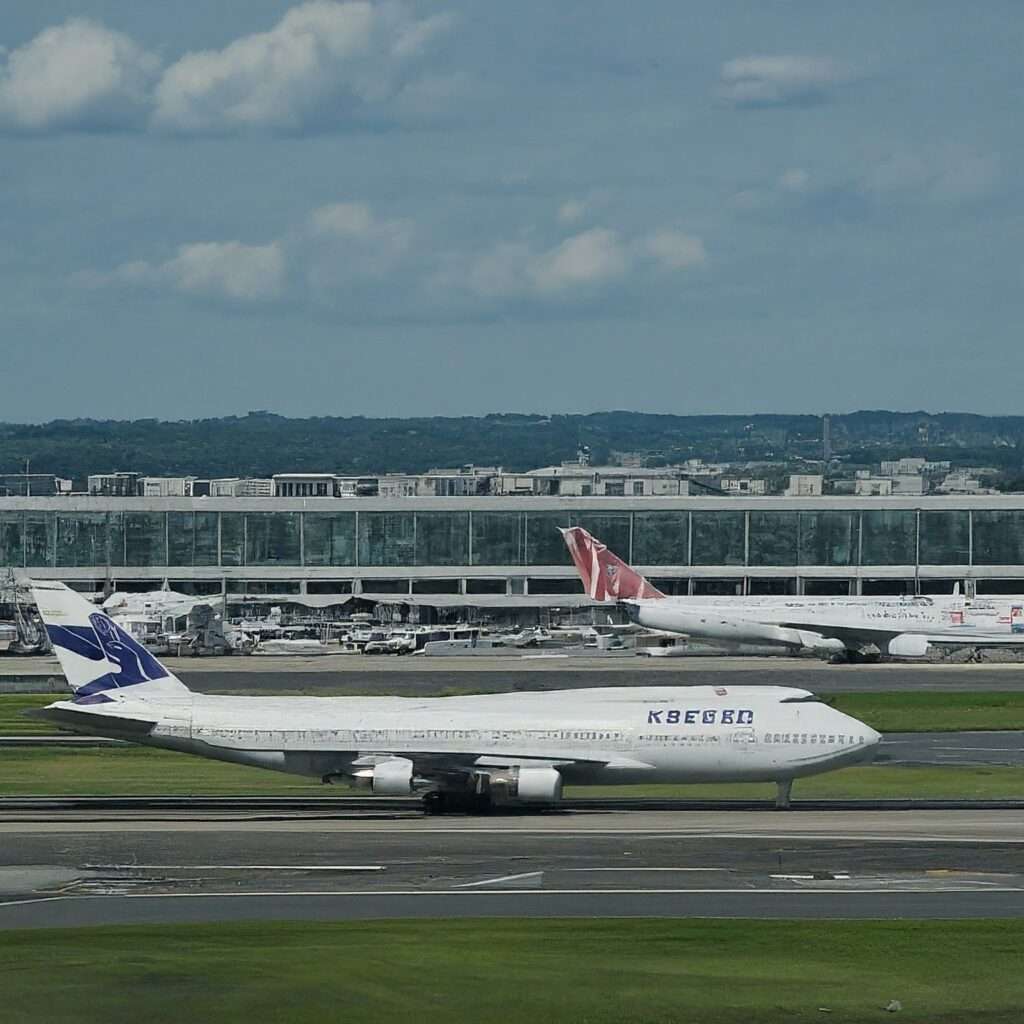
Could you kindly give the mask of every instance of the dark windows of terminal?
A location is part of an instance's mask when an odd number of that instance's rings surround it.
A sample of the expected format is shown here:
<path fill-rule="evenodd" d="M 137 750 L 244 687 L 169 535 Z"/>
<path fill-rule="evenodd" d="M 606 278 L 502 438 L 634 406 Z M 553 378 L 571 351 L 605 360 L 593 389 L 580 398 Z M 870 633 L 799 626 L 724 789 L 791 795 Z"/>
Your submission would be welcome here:
<path fill-rule="evenodd" d="M 586 528 L 625 560 L 658 575 L 689 577 L 689 567 L 801 567 L 800 576 L 813 577 L 804 567 L 941 566 L 1024 566 L 1024 510 L 878 510 L 698 510 L 518 511 L 513 509 L 429 511 L 169 511 L 0 511 L 0 567 L 136 568 L 163 566 L 187 568 L 266 566 L 295 567 L 492 567 L 501 575 L 514 568 L 557 567 L 571 573 L 571 562 L 558 529 L 578 525 Z"/>

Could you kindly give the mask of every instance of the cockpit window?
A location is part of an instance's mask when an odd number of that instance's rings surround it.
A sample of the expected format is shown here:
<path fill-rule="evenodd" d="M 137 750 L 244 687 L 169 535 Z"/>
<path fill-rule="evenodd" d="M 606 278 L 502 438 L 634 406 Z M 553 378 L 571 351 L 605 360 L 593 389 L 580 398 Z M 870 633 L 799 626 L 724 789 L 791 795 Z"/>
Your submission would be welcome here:
<path fill-rule="evenodd" d="M 783 698 L 779 703 L 825 703 L 820 696 L 813 694 L 809 694 L 805 696 Z"/>

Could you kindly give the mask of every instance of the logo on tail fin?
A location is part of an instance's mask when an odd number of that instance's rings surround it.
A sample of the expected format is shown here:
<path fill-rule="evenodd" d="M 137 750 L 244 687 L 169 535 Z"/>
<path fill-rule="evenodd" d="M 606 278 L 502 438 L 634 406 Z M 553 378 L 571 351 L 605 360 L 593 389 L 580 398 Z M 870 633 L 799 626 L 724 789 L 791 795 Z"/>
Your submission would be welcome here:
<path fill-rule="evenodd" d="M 111 670 L 75 690 L 77 695 L 87 695 L 106 690 L 125 687 L 170 677 L 167 671 L 143 646 L 106 616 L 99 613 L 91 613 L 89 617 L 90 627 L 64 626 L 47 623 L 47 630 L 53 644 L 91 661 L 102 662 Z"/>
<path fill-rule="evenodd" d="M 644 578 L 610 551 L 607 546 L 579 526 L 561 530 L 567 547 L 580 575 L 585 591 L 592 600 L 606 601 L 642 598 L 658 598 L 664 596 Z"/>

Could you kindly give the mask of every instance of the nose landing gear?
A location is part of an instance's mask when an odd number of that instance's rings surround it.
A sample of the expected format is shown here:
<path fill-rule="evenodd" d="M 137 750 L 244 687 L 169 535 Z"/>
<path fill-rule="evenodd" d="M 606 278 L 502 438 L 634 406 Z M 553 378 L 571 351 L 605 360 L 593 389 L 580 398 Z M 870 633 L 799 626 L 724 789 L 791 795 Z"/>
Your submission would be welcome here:
<path fill-rule="evenodd" d="M 792 778 L 785 780 L 778 780 L 776 784 L 777 790 L 775 804 L 776 809 L 791 809 L 791 793 L 793 782 Z"/>

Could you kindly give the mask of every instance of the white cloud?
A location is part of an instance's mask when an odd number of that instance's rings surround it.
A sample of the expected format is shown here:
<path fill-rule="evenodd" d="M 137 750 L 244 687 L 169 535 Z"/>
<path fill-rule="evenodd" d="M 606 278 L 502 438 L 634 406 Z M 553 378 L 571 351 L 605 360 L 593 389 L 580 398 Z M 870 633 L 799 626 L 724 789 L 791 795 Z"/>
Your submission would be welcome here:
<path fill-rule="evenodd" d="M 680 271 L 706 263 L 706 250 L 700 239 L 675 229 L 661 229 L 631 238 L 605 227 L 596 227 L 573 235 L 549 248 L 540 250 L 524 242 L 501 242 L 475 255 L 462 254 L 451 260 L 447 270 L 434 279 L 435 286 L 442 288 L 463 288 L 483 298 L 526 296 L 557 298 L 583 294 L 595 286 L 616 283 L 644 266 L 655 266 L 667 271 Z"/>
<path fill-rule="evenodd" d="M 861 182 L 863 192 L 878 196 L 912 195 L 938 202 L 955 202 L 969 200 L 985 194 L 991 189 L 999 178 L 1000 170 L 998 158 L 990 154 L 981 154 L 963 147 L 949 146 L 928 152 L 899 151 L 881 159 L 866 171 Z"/>
<path fill-rule="evenodd" d="M 415 232 L 415 225 L 407 220 L 379 218 L 367 204 L 359 202 L 339 202 L 318 208 L 309 216 L 305 230 L 289 240 L 298 261 L 304 265 L 307 279 L 314 289 L 340 286 L 347 280 L 370 277 L 382 277 L 393 271 L 402 260 L 411 255 Z"/>
<path fill-rule="evenodd" d="M 831 89 L 850 80 L 853 74 L 847 66 L 829 58 L 791 55 L 775 56 L 752 56 L 734 59 L 723 63 L 720 73 L 719 95 L 738 106 L 752 107 L 765 106 L 777 106 L 820 99 Z"/>
<path fill-rule="evenodd" d="M 642 243 L 644 251 L 658 262 L 665 270 L 680 270 L 702 265 L 706 262 L 707 256 L 702 239 L 674 229 L 660 229 L 647 236 Z"/>
<path fill-rule="evenodd" d="M 315 236 L 340 240 L 352 240 L 368 244 L 395 253 L 407 250 L 411 244 L 413 233 L 413 223 L 403 220 L 384 220 L 377 218 L 369 206 L 360 202 L 338 202 L 315 209 L 309 219 L 310 232 Z"/>
<path fill-rule="evenodd" d="M 277 297 L 283 286 L 285 275 L 285 259 L 280 245 L 276 242 L 265 245 L 246 245 L 236 241 L 197 243 L 181 246 L 176 257 L 164 267 L 181 291 L 204 295 L 220 296 L 242 301 L 259 301 Z"/>
<path fill-rule="evenodd" d="M 491 300 L 526 298 L 557 300 L 591 296 L 596 288 L 613 285 L 633 275 L 684 271 L 704 264 L 708 258 L 702 240 L 673 227 L 627 236 L 608 227 L 596 227 L 574 233 L 547 247 L 520 240 L 496 242 L 476 251 L 464 247 L 441 255 L 421 237 L 413 221 L 380 217 L 366 202 L 346 201 L 320 206 L 279 238 L 261 246 L 234 241 L 210 241 L 181 245 L 173 257 L 162 262 L 137 261 L 124 263 L 109 272 L 85 271 L 72 276 L 77 284 L 94 288 L 114 285 L 174 291 L 186 295 L 225 298 L 244 304 L 276 299 L 288 288 L 298 288 L 311 302 L 346 305 L 355 295 L 384 294 L 397 303 L 403 295 L 429 294 L 442 305 L 465 295 Z"/>
<path fill-rule="evenodd" d="M 168 287 L 185 294 L 229 299 L 240 302 L 257 302 L 270 300 L 280 296 L 286 278 L 286 259 L 281 245 L 276 242 L 265 245 L 247 245 L 237 241 L 192 243 L 180 246 L 173 258 L 158 264 L 142 261 L 124 263 L 109 273 L 89 271 L 75 275 L 75 281 L 88 287 L 118 284 L 140 287 Z"/>
<path fill-rule="evenodd" d="M 560 292 L 570 288 L 604 282 L 622 276 L 628 270 L 629 260 L 617 233 L 605 228 L 592 228 L 569 238 L 531 261 L 527 269 L 528 276 L 538 291 L 545 293 Z"/>
<path fill-rule="evenodd" d="M 778 179 L 778 187 L 785 192 L 797 193 L 806 191 L 810 182 L 810 176 L 808 172 L 801 168 L 793 168 L 785 171 Z"/>
<path fill-rule="evenodd" d="M 0 125 L 22 130 L 73 128 L 91 129 L 117 127 L 141 121 L 147 107 L 149 91 L 160 66 L 158 58 L 144 50 L 129 37 L 85 18 L 75 18 L 46 29 L 27 43 L 9 52 L 0 64 Z"/>
<path fill-rule="evenodd" d="M 189 53 L 167 69 L 156 91 L 155 124 L 168 130 L 191 133 L 217 133 L 244 130 L 296 131 L 309 127 L 336 125 L 396 98 L 409 83 L 404 80 L 408 63 L 420 55 L 436 36 L 448 28 L 450 21 L 444 14 L 416 20 L 402 4 L 313 0 L 290 9 L 272 29 L 237 39 L 223 49 Z"/>
<path fill-rule="evenodd" d="M 584 201 L 577 199 L 568 199 L 559 207 L 558 214 L 558 219 L 561 223 L 570 224 L 578 222 L 586 215 L 587 209 L 587 205 Z"/>

